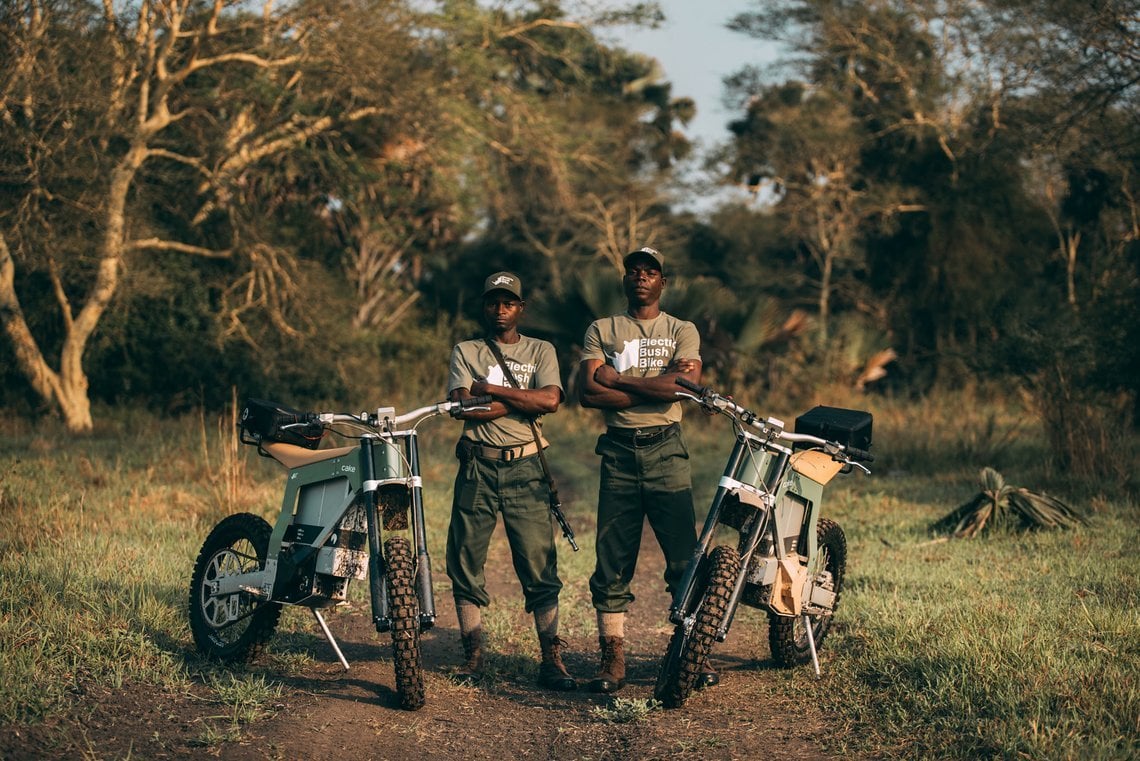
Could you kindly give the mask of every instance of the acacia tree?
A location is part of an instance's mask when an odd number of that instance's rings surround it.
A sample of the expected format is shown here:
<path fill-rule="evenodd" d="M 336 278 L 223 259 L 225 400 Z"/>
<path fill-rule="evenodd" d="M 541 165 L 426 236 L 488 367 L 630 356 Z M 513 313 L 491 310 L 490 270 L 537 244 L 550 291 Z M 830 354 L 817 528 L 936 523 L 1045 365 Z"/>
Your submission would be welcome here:
<path fill-rule="evenodd" d="M 869 215 L 856 227 L 856 242 L 872 254 L 865 279 L 888 303 L 882 314 L 910 333 L 911 350 L 952 349 L 960 330 L 971 341 L 1000 296 L 996 287 L 1010 280 L 996 277 L 1019 243 L 1007 235 L 1008 226 L 990 224 L 993 217 L 1007 218 L 1021 207 L 1016 144 L 1007 133 L 1007 110 L 1013 93 L 1028 85 L 1032 73 L 1001 54 L 1006 39 L 990 11 L 978 3 L 898 0 L 853 3 L 824 0 L 783 0 L 735 17 L 731 26 L 750 35 L 781 41 L 795 53 L 790 69 L 813 93 L 825 93 L 850 114 L 850 134 L 859 144 L 850 172 L 854 189 L 876 196 L 884 211 L 920 213 Z M 760 73 L 745 69 L 732 82 L 743 105 L 764 92 Z"/>
<path fill-rule="evenodd" d="M 337 22 L 317 4 L 279 7 L 267 0 L 258 15 L 249 13 L 250 3 L 218 0 L 146 0 L 128 5 L 30 1 L 5 7 L 2 59 L 14 62 L 0 74 L 0 119 L 7 135 L 0 160 L 10 183 L 0 202 L 0 319 L 22 373 L 44 403 L 59 410 L 70 430 L 83 431 L 92 427 L 84 351 L 120 287 L 122 274 L 133 258 L 165 252 L 205 258 L 241 259 L 246 273 L 236 296 L 234 315 L 253 302 L 270 309 L 281 326 L 288 287 L 295 279 L 287 253 L 263 241 L 242 240 L 242 210 L 232 202 L 245 190 L 273 180 L 274 161 L 350 123 L 381 116 L 384 106 L 360 91 L 332 99 L 317 87 L 307 90 L 313 63 L 311 41 Z M 38 333 L 23 307 L 34 287 L 20 284 L 20 272 L 42 271 L 56 302 L 58 338 Z M 155 214 L 163 176 L 179 183 L 184 214 Z"/>

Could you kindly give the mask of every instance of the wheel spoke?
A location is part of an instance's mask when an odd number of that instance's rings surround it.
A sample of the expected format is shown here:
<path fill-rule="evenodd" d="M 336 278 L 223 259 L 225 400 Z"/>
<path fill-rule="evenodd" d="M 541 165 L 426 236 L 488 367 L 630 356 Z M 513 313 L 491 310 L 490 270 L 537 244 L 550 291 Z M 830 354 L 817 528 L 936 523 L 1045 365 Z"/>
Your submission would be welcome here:
<path fill-rule="evenodd" d="M 219 582 L 231 577 L 256 571 L 264 567 L 271 531 L 269 524 L 258 516 L 244 513 L 227 517 L 213 529 L 203 546 L 196 563 L 190 590 L 190 624 L 196 645 L 203 654 L 227 661 L 242 661 L 251 659 L 273 633 L 280 615 L 280 604 L 258 599 L 243 589 L 217 594 Z"/>

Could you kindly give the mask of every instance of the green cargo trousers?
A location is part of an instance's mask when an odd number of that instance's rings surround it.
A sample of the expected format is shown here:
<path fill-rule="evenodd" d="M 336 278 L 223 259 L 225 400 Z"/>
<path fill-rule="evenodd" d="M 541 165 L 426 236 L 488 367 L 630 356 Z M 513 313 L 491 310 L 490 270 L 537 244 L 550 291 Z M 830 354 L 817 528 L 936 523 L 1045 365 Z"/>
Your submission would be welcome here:
<path fill-rule="evenodd" d="M 598 611 L 609 613 L 625 612 L 635 596 L 629 590 L 638 558 L 644 521 L 648 520 L 665 557 L 666 565 L 664 574 L 667 590 L 672 594 L 683 575 L 697 542 L 691 484 L 689 453 L 677 424 L 661 430 L 660 437 L 650 437 L 650 443 L 638 444 L 632 430 L 618 429 L 600 436 L 595 451 L 601 458 L 595 571 L 590 580 L 592 603 Z"/>
<path fill-rule="evenodd" d="M 549 492 L 538 455 L 507 462 L 474 456 L 461 463 L 456 477 L 446 553 L 446 571 L 451 581 L 454 597 L 484 607 L 491 601 L 485 587 L 485 567 L 490 541 L 498 516 L 501 512 L 516 574 L 521 584 L 527 613 L 556 606 L 562 585 L 557 572 L 557 560 L 552 519 L 549 509 Z"/>

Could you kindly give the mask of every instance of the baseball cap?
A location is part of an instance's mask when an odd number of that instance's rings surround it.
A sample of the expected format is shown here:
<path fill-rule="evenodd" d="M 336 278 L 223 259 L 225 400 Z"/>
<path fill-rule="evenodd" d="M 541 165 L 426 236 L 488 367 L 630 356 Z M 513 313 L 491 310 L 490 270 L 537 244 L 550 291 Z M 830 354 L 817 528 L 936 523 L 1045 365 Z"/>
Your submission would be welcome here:
<path fill-rule="evenodd" d="M 521 282 L 517 275 L 511 272 L 501 271 L 491 275 L 485 280 L 483 294 L 484 296 L 495 290 L 501 290 L 505 291 L 522 301 L 522 293 Z"/>
<path fill-rule="evenodd" d="M 628 263 L 631 258 L 638 255 L 647 256 L 656 263 L 659 270 L 664 271 L 663 264 L 664 257 L 659 251 L 651 247 L 646 246 L 641 248 L 626 255 L 623 259 L 623 265 L 628 266 Z"/>

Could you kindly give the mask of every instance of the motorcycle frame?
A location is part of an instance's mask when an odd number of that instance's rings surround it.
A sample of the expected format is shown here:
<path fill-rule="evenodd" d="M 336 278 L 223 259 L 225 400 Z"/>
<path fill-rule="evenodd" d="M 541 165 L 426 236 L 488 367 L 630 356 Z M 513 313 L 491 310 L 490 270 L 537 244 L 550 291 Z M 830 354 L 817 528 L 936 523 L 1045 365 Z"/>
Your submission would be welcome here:
<path fill-rule="evenodd" d="M 420 605 L 420 631 L 433 627 L 436 616 L 425 527 L 418 441 L 415 429 L 363 434 L 359 444 L 339 450 L 331 457 L 287 468 L 281 509 L 272 532 L 264 568 L 253 572 L 222 577 L 211 594 L 222 595 L 246 592 L 271 602 L 308 607 L 314 611 L 342 602 L 352 579 L 363 578 L 362 563 L 350 568 L 347 576 L 336 574 L 337 565 L 346 559 L 337 553 L 354 552 L 336 547 L 335 533 L 348 512 L 360 499 L 365 512 L 368 550 L 367 565 L 373 622 L 380 633 L 391 628 L 378 500 L 380 489 L 407 488 L 410 525 L 416 556 L 416 590 Z M 304 575 L 310 570 L 320 574 L 319 567 L 331 570 L 323 575 L 343 579 L 341 594 L 329 595 L 315 591 L 316 578 Z M 286 589 L 300 582 L 314 591 L 297 599 L 288 599 Z M 296 447 L 305 457 L 319 454 Z"/>
<path fill-rule="evenodd" d="M 670 621 L 691 631 L 707 557 L 719 525 L 730 525 L 721 522 L 723 510 L 730 497 L 735 497 L 754 510 L 738 527 L 729 526 L 740 532 L 739 545 L 740 567 L 723 619 L 714 637 L 719 643 L 725 640 L 745 588 L 751 577 L 774 577 L 777 564 L 787 557 L 789 549 L 788 539 L 796 538 L 795 552 L 807 559 L 808 579 L 814 578 L 818 563 L 816 530 L 822 501 L 823 485 L 797 472 L 792 466 L 792 449 L 778 442 L 778 438 L 767 438 L 753 434 L 737 426 L 736 441 L 729 456 L 692 556 L 674 596 L 669 615 Z M 772 556 L 763 559 L 764 568 L 754 567 L 752 560 L 762 545 L 771 548 Z M 754 605 L 781 615 L 786 615 L 766 604 Z M 807 596 L 809 601 L 813 599 L 814 585 Z"/>

